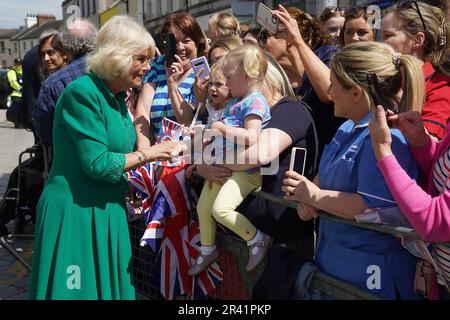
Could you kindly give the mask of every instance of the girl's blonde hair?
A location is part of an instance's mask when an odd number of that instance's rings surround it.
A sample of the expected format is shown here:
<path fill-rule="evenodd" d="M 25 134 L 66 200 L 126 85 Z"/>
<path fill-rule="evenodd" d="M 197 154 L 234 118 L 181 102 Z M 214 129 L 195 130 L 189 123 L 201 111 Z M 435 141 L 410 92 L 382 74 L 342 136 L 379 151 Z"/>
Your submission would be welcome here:
<path fill-rule="evenodd" d="M 223 37 L 236 36 L 240 36 L 240 24 L 238 20 L 237 20 L 235 16 L 227 12 L 215 13 L 209 20 L 208 23 L 211 29 L 216 30 L 218 35 L 218 39 Z"/>
<path fill-rule="evenodd" d="M 87 58 L 88 69 L 92 71 L 103 80 L 110 81 L 121 78 L 125 78 L 128 74 L 133 62 L 133 54 L 145 50 L 149 50 L 152 57 L 155 55 L 155 43 L 152 37 L 145 28 L 140 25 L 134 20 L 128 16 L 123 16 L 119 15 L 111 18 L 100 30 L 98 34 L 96 49 L 94 53 Z"/>
<path fill-rule="evenodd" d="M 414 4 L 406 6 L 392 5 L 385 13 L 394 13 L 396 20 L 400 22 L 401 26 L 405 32 L 413 36 L 420 32 L 425 34 L 424 48 L 425 60 L 431 62 L 435 67 L 439 67 L 447 61 L 449 52 L 449 47 L 450 39 L 448 29 L 448 22 L 446 18 L 446 13 L 440 8 L 428 4 L 421 1 L 417 1 L 420 13 L 425 23 L 423 23 Z"/>
<path fill-rule="evenodd" d="M 348 45 L 336 53 L 331 64 L 331 70 L 334 74 L 339 82 L 344 88 L 349 89 L 356 85 L 362 86 L 370 107 L 374 107 L 372 100 L 369 96 L 369 90 L 368 86 L 367 75 L 373 73 L 377 75 L 379 82 L 380 94 L 385 97 L 393 101 L 397 101 L 396 96 L 400 89 L 403 89 L 403 94 L 400 102 L 398 105 L 400 113 L 408 110 L 412 110 L 421 112 L 425 96 L 425 89 L 423 73 L 417 59 L 409 55 L 401 55 L 399 59 L 396 59 L 395 51 L 388 45 L 376 42 L 358 42 Z"/>
<path fill-rule="evenodd" d="M 238 47 L 234 49 L 225 56 L 224 65 L 234 64 L 237 67 L 242 67 L 247 76 L 253 79 L 256 79 L 261 81 L 265 78 L 268 66 L 267 59 L 262 49 L 256 45 L 250 44 L 246 44 Z"/>
<path fill-rule="evenodd" d="M 226 78 L 223 72 L 224 58 L 226 57 L 220 57 L 217 61 L 217 62 L 212 65 L 211 68 L 210 76 L 210 80 L 215 79 L 221 80 L 225 82 Z"/>

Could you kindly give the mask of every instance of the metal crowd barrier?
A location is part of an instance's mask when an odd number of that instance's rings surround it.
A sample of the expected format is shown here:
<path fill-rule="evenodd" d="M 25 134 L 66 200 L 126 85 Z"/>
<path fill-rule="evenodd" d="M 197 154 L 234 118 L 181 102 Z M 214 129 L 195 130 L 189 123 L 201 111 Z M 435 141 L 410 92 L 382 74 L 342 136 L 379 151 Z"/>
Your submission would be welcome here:
<path fill-rule="evenodd" d="M 230 299 L 250 299 L 252 295 L 252 288 L 264 270 L 265 261 L 255 271 L 250 273 L 245 271 L 245 266 L 244 262 L 247 261 L 247 244 L 241 239 L 228 232 L 222 232 L 218 229 L 218 244 L 225 253 L 227 257 L 226 261 L 221 261 L 221 268 L 224 269 L 224 274 L 232 274 L 233 278 L 217 288 L 218 293 L 214 294 L 212 298 L 219 299 L 223 298 Z M 378 300 L 378 297 L 350 284 L 337 279 L 319 271 L 315 271 L 312 281 L 312 289 L 329 296 L 333 296 L 337 299 L 350 300 Z M 154 276 L 151 272 L 153 268 L 150 263 L 154 263 L 155 255 L 147 248 L 139 248 L 134 245 L 133 248 L 133 255 L 138 258 L 135 261 L 135 270 L 138 266 L 138 273 L 146 279 L 146 284 L 141 284 L 137 283 L 136 287 L 139 294 L 151 299 L 161 299 L 158 288 L 152 287 L 151 283 Z M 358 223 L 353 220 L 343 219 L 333 215 L 323 212 L 319 212 L 319 218 L 392 235 L 412 238 L 420 240 L 420 238 L 413 229 L 380 224 L 362 223 Z M 293 209 L 297 209 L 297 204 L 292 201 L 287 201 L 283 199 L 262 191 L 255 191 L 251 195 L 273 202 L 280 204 Z M 136 222 L 141 225 L 131 233 L 133 245 L 133 238 L 135 243 L 139 244 L 139 238 L 143 233 L 145 226 L 141 220 Z M 287 243 L 286 246 L 295 249 L 295 243 Z M 234 255 L 235 261 L 228 259 L 230 255 Z M 445 243 L 445 245 L 450 245 L 450 243 Z"/>

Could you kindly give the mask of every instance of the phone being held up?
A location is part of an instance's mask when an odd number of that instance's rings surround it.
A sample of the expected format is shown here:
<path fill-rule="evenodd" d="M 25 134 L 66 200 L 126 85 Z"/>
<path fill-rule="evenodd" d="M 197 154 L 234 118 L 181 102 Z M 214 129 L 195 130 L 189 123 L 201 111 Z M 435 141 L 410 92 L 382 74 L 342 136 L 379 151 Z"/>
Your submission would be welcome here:
<path fill-rule="evenodd" d="M 165 56 L 165 63 L 166 67 L 170 67 L 175 61 L 175 54 L 177 53 L 176 48 L 176 41 L 175 36 L 171 33 L 155 33 L 154 36 L 155 43 L 160 53 L 160 54 Z"/>
<path fill-rule="evenodd" d="M 261 25 L 266 29 L 272 33 L 275 34 L 279 31 L 278 30 L 279 21 L 277 17 L 272 15 L 271 9 L 261 3 L 259 3 L 257 11 L 257 22 Z"/>

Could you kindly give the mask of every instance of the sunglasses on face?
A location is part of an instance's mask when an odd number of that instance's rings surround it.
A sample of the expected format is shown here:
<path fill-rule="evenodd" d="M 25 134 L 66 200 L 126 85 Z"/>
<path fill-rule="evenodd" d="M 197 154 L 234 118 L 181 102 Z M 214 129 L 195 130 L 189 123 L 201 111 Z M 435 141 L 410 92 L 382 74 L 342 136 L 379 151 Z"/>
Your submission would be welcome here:
<path fill-rule="evenodd" d="M 426 25 L 418 4 L 418 1 L 414 0 L 405 0 L 398 3 L 398 8 L 401 9 L 406 8 L 410 8 L 414 9 L 417 13 L 422 23 L 425 32 L 427 30 Z"/>

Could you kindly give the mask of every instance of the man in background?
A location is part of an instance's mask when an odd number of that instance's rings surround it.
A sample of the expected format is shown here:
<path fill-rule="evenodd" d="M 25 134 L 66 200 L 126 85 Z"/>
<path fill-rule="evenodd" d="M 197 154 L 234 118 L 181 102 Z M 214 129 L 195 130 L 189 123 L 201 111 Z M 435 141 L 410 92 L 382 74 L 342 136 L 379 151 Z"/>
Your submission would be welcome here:
<path fill-rule="evenodd" d="M 60 70 L 49 76 L 43 84 L 37 100 L 34 112 L 34 126 L 38 137 L 43 144 L 49 147 L 52 147 L 52 130 L 53 126 L 54 110 L 58 99 L 68 84 L 80 77 L 86 73 L 86 55 L 95 49 L 97 37 L 97 29 L 91 22 L 85 19 L 78 19 L 68 25 L 64 25 L 61 30 L 61 40 L 64 47 L 68 53 L 70 63 L 64 69 Z"/>

